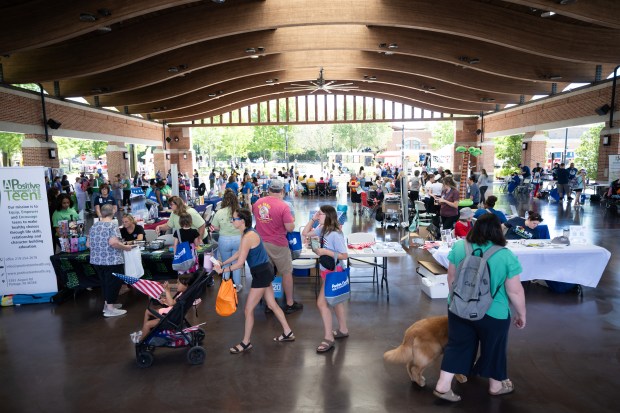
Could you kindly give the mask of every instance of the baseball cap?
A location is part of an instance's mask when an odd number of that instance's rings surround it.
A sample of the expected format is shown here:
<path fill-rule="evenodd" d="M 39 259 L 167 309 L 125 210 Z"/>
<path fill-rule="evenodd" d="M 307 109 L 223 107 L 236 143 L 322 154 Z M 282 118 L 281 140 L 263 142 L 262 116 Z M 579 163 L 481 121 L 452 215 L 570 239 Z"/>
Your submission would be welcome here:
<path fill-rule="evenodd" d="M 281 180 L 277 179 L 272 179 L 269 185 L 269 190 L 273 192 L 279 192 L 283 190 L 284 186 L 283 182 Z"/>
<path fill-rule="evenodd" d="M 437 180 L 441 179 L 441 175 L 439 174 L 435 174 L 434 177 L 435 180 Z"/>

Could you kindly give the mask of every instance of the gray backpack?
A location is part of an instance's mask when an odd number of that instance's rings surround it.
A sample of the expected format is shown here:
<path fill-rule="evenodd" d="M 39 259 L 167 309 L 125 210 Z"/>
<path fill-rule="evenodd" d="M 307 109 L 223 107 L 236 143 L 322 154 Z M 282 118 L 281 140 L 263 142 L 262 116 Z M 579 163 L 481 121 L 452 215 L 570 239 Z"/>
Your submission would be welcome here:
<path fill-rule="evenodd" d="M 478 248 L 474 250 L 472 244 L 465 240 L 465 250 L 466 256 L 457 267 L 455 279 L 452 285 L 452 292 L 450 298 L 449 311 L 458 316 L 464 319 L 473 320 L 478 320 L 482 319 L 491 305 L 495 296 L 501 286 L 498 287 L 494 294 L 491 293 L 490 274 L 487 262 L 495 253 L 504 248 L 500 246 L 494 245 L 485 252 Z"/>

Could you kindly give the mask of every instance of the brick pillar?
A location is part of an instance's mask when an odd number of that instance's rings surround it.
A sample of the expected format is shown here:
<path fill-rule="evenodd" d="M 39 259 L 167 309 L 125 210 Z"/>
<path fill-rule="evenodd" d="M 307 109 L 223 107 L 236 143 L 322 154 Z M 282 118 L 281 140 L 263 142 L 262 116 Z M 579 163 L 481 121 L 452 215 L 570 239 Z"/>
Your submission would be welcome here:
<path fill-rule="evenodd" d="M 495 151 L 494 152 L 495 143 L 491 140 L 480 142 L 480 146 L 483 152 L 482 155 L 478 156 L 477 161 L 478 171 L 482 171 L 480 170 L 484 168 L 491 179 L 494 175 L 494 171 Z"/>
<path fill-rule="evenodd" d="M 165 178 L 170 167 L 170 152 L 161 148 L 157 148 L 153 151 L 154 173 L 154 177 L 159 170 L 163 179 Z"/>
<path fill-rule="evenodd" d="M 452 171 L 456 181 L 460 181 L 461 177 L 461 166 L 464 154 L 456 152 L 456 148 L 460 146 L 469 147 L 473 146 L 476 147 L 480 146 L 479 137 L 476 132 L 479 128 L 479 122 L 475 119 L 466 119 L 468 120 L 456 121 L 455 124 L 455 141 L 453 155 L 453 167 Z M 475 165 L 476 166 L 475 170 L 479 171 L 479 158 L 471 156 L 470 159 L 470 166 Z"/>
<path fill-rule="evenodd" d="M 108 179 L 112 182 L 113 178 L 118 174 L 126 173 L 130 177 L 129 160 L 128 151 L 124 143 L 118 142 L 109 142 L 106 151 L 108 171 L 107 172 Z"/>
<path fill-rule="evenodd" d="M 31 134 L 26 134 L 22 144 L 23 166 L 41 166 L 53 168 L 60 168 L 60 160 L 58 152 L 57 144 L 50 138 L 48 142 L 45 141 L 45 135 Z M 55 151 L 55 159 L 50 159 L 50 149 Z"/>
<path fill-rule="evenodd" d="M 600 131 L 601 138 L 599 142 L 599 148 L 598 171 L 596 181 L 599 182 L 610 182 L 616 179 L 620 178 L 619 174 L 610 174 L 609 167 L 609 155 L 616 155 L 620 154 L 620 128 L 609 128 L 608 122 L 606 122 L 606 127 Z M 603 144 L 606 136 L 608 137 L 609 142 L 608 146 Z M 614 125 L 618 125 L 618 121 L 614 121 Z"/>
<path fill-rule="evenodd" d="M 192 143 L 190 135 L 190 128 L 170 128 L 170 136 L 172 140 L 168 145 L 170 152 L 170 164 L 177 164 L 178 171 L 183 174 L 187 173 L 191 177 L 193 173 L 195 155 L 192 149 Z"/>
<path fill-rule="evenodd" d="M 522 150 L 521 164 L 528 166 L 532 169 L 535 167 L 538 162 L 544 168 L 546 160 L 546 149 L 547 139 L 542 131 L 526 133 L 521 143 L 527 144 L 527 149 Z"/>

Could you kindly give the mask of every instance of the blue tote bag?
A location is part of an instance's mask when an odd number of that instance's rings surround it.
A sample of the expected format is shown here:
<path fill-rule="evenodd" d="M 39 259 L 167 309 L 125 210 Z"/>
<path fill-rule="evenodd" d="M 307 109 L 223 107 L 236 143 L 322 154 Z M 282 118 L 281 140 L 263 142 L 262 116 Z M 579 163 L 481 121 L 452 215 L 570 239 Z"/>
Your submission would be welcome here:
<path fill-rule="evenodd" d="M 290 250 L 291 250 L 291 255 L 293 260 L 299 258 L 303 247 L 301 234 L 299 231 L 287 232 L 287 238 Z"/>
<path fill-rule="evenodd" d="M 272 286 L 274 293 L 274 298 L 279 299 L 283 297 L 285 295 L 283 294 L 282 277 L 280 276 L 276 276 L 272 282 Z"/>
<path fill-rule="evenodd" d="M 184 272 L 189 271 L 196 262 L 195 257 L 193 251 L 189 242 L 181 242 L 177 245 L 176 252 L 173 259 L 172 266 L 174 271 Z M 177 236 L 179 240 L 181 239 L 180 235 L 180 231 L 177 231 Z"/>
<path fill-rule="evenodd" d="M 326 274 L 324 289 L 325 297 L 329 306 L 334 306 L 350 299 L 349 267 L 341 271 L 330 272 Z"/>

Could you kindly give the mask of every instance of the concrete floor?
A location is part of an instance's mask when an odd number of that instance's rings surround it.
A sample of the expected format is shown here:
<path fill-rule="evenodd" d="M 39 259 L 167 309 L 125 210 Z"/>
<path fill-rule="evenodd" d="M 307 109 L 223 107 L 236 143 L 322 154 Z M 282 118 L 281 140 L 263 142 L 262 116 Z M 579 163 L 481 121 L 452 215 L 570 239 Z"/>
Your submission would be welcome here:
<path fill-rule="evenodd" d="M 274 343 L 271 339 L 281 332 L 276 319 L 257 308 L 252 352 L 231 356 L 227 349 L 242 339 L 243 310 L 226 319 L 214 314 L 215 289 L 209 289 L 196 319 L 206 322 L 206 362 L 201 366 L 189 366 L 185 350 L 156 350 L 153 367 L 139 370 L 128 334 L 140 327 L 147 299 L 138 293 L 127 293 L 120 298 L 129 314 L 108 320 L 101 315 L 102 301 L 99 290 L 84 292 L 62 305 L 42 304 L 0 309 L 0 410 L 7 412 L 128 412 L 132 411 L 287 412 L 381 412 L 444 411 L 455 408 L 465 412 L 610 412 L 618 410 L 620 379 L 620 246 L 620 218 L 606 215 L 600 207 L 587 205 L 578 211 L 536 200 L 518 200 L 504 195 L 498 208 L 508 210 L 511 202 L 523 211 L 529 203 L 542 214 L 552 233 L 570 224 L 588 225 L 592 241 L 613 253 L 598 288 L 584 288 L 583 299 L 575 295 L 556 295 L 535 284 L 527 291 L 528 325 L 524 330 L 511 329 L 509 344 L 509 375 L 517 388 L 513 394 L 495 398 L 488 396 L 486 379 L 473 378 L 466 384 L 453 387 L 464 399 L 455 405 L 446 404 L 431 395 L 440 370 L 438 361 L 426 371 L 426 389 L 411 383 L 403 365 L 385 365 L 382 354 L 400 343 L 405 329 L 417 319 L 447 313 L 445 299 L 431 300 L 421 292 L 415 272 L 416 259 L 429 258 L 428 253 L 415 249 L 408 257 L 389 261 L 390 303 L 369 284 L 353 284 L 352 300 L 348 306 L 351 337 L 337 343 L 336 350 L 320 356 L 314 352 L 322 337 L 322 325 L 314 300 L 313 283 L 296 277 L 296 299 L 305 304 L 304 310 L 287 317 L 298 339 L 292 343 Z M 377 239 L 398 240 L 396 229 L 382 230 L 372 222 L 350 215 L 344 231 L 376 231 Z M 322 202 L 336 204 L 335 198 L 326 200 L 295 199 L 297 225 L 304 225 L 309 213 Z M 240 296 L 242 306 L 250 284 L 249 277 Z"/>

